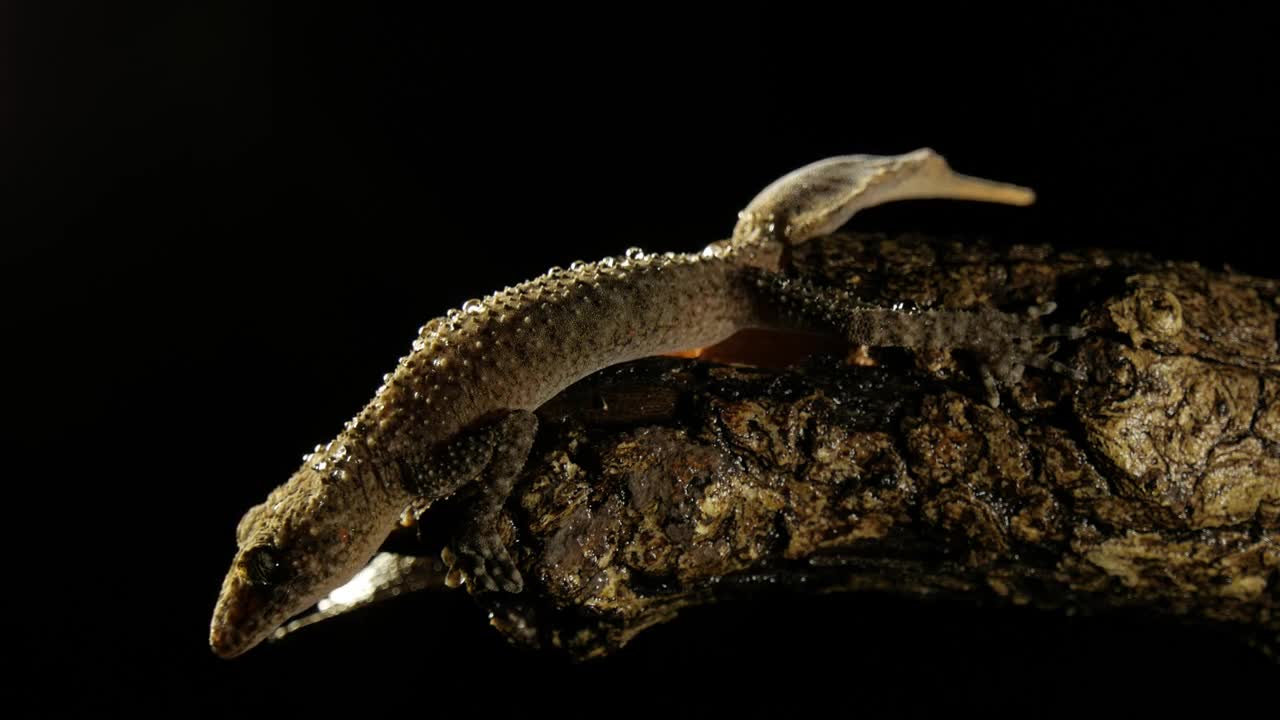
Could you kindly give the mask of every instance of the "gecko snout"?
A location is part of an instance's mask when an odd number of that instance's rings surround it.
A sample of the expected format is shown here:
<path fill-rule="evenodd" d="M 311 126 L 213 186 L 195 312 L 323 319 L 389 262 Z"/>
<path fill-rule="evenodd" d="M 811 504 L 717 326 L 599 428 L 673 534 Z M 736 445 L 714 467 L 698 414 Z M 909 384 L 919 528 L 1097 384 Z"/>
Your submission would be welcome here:
<path fill-rule="evenodd" d="M 210 629 L 209 643 L 214 653 L 223 658 L 235 657 L 251 647 L 254 643 L 249 641 L 246 631 L 252 624 L 252 619 L 261 607 L 261 592 L 247 585 L 237 572 L 232 577 L 228 577 L 217 603 Z"/>
<path fill-rule="evenodd" d="M 273 620 L 280 612 L 281 600 L 278 596 L 278 585 L 284 576 L 280 550 L 269 542 L 248 547 L 238 554 L 225 580 L 215 608 L 210 628 L 209 642 L 213 652 L 221 657 L 230 658 L 241 654 L 261 642 L 274 628 Z"/>

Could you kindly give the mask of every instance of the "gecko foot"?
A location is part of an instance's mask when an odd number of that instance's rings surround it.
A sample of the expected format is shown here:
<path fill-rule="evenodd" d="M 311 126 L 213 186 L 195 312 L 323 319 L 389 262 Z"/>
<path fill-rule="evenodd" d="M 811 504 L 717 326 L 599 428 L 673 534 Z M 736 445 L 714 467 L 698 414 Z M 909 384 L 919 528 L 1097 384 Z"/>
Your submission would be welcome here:
<path fill-rule="evenodd" d="M 999 407 L 999 390 L 1001 386 L 1011 386 L 1021 381 L 1027 366 L 1065 376 L 1081 383 L 1087 379 L 1085 373 L 1052 358 L 1058 347 L 1058 342 L 1052 342 L 1040 349 L 1034 341 L 1025 340 L 1012 343 L 997 354 L 985 355 L 979 358 L 978 370 L 984 387 L 988 404 L 994 408 Z"/>
<path fill-rule="evenodd" d="M 1068 340 L 1075 340 L 1083 337 L 1088 333 L 1085 329 L 1078 326 L 1058 324 L 1050 324 L 1037 333 L 1032 333 L 1032 337 L 1038 336 L 1042 338 L 1064 338 Z M 1057 302 L 1049 301 L 1039 305 L 1030 305 L 1024 311 L 1027 318 L 1034 321 L 1045 317 L 1053 313 L 1057 308 Z M 1047 367 L 1042 364 L 1035 367 Z M 1049 350 L 1048 354 L 1052 354 L 1053 350 Z"/>
<path fill-rule="evenodd" d="M 496 531 L 468 531 L 442 552 L 441 557 L 450 569 L 445 582 L 450 587 L 457 587 L 465 582 L 471 592 L 497 592 L 520 593 L 523 588 L 523 578 Z"/>
<path fill-rule="evenodd" d="M 470 521 L 457 534 L 451 546 L 442 551 L 442 558 L 449 568 L 445 581 L 448 587 L 457 587 L 465 582 L 470 592 L 522 592 L 523 580 L 498 531 L 500 512 L 527 457 L 536 432 L 537 420 L 533 413 L 521 409 L 507 413 L 472 436 L 472 444 L 489 447 L 488 464 L 481 472 L 482 494 L 476 499 Z"/>

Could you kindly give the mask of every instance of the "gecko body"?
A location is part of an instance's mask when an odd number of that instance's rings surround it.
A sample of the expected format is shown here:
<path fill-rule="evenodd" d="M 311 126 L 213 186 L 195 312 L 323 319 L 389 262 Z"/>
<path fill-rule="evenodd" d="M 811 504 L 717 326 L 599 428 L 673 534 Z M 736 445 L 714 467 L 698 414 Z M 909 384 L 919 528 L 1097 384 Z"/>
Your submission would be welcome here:
<path fill-rule="evenodd" d="M 993 394 L 996 380 L 1016 380 L 1023 364 L 1052 365 L 1033 345 L 1053 333 L 1031 315 L 928 311 L 917 313 L 861 306 L 849 295 L 809 287 L 779 274 L 787 246 L 834 231 L 859 209 L 901 198 L 944 197 L 1028 205 L 1033 196 L 1028 189 L 955 174 L 937 154 L 927 149 L 898 156 L 848 156 L 820 161 L 782 177 L 759 194 L 741 214 L 733 235 L 696 254 L 648 254 L 634 249 L 621 256 L 554 269 L 538 278 L 473 301 L 423 326 L 412 347 L 361 412 L 329 443 L 308 456 L 292 477 L 246 514 L 237 528 L 238 551 L 218 597 L 209 638 L 214 652 L 228 658 L 250 649 L 363 569 L 408 508 L 420 508 L 474 483 L 483 483 L 472 526 L 446 552 L 452 583 L 465 582 L 475 591 L 520 592 L 524 583 L 494 530 L 497 514 L 526 458 L 537 426 L 532 411 L 574 382 L 603 367 L 651 355 L 714 344 L 747 327 L 800 328 L 840 334 L 852 342 L 874 346 L 969 348 L 986 358 L 984 379 Z"/>

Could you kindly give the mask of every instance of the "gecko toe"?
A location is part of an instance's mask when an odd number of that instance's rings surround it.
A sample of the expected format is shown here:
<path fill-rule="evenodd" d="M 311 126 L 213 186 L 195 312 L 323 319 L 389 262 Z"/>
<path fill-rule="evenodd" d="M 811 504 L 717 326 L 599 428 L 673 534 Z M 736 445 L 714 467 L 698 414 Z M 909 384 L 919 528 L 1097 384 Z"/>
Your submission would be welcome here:
<path fill-rule="evenodd" d="M 1040 305 L 1031 305 L 1027 307 L 1026 312 L 1027 316 L 1032 319 L 1037 319 L 1053 313 L 1057 308 L 1057 302 L 1049 301 Z"/>
<path fill-rule="evenodd" d="M 443 554 L 450 565 L 450 575 L 456 572 L 461 581 L 466 583 L 470 592 L 497 592 L 520 593 L 523 588 L 523 578 L 500 538 L 494 532 L 471 532 L 460 538 Z"/>

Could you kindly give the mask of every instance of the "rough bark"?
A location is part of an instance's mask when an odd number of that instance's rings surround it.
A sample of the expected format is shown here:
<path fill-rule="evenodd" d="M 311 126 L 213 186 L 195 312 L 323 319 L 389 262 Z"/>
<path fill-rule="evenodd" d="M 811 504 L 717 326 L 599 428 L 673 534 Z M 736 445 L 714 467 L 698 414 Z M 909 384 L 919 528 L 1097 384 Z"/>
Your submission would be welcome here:
<path fill-rule="evenodd" d="M 1056 357 L 1087 372 L 1087 382 L 1032 369 L 996 409 L 988 406 L 967 357 L 849 348 L 756 336 L 697 358 L 655 358 L 605 370 L 577 384 L 540 410 L 540 439 L 507 509 L 512 542 L 527 583 L 521 596 L 488 597 L 497 628 L 518 642 L 561 648 L 579 657 L 604 654 L 684 608 L 769 587 L 799 592 L 868 590 L 1074 609 L 1138 608 L 1249 628 L 1268 642 L 1280 631 L 1280 363 L 1276 341 L 1278 282 L 1141 256 L 1023 246 L 999 250 L 980 243 L 865 235 L 832 237 L 797 249 L 794 273 L 856 291 L 870 302 L 964 309 L 993 306 L 1011 311 L 1052 300 L 1060 306 L 1052 320 L 1083 325 L 1090 335 L 1062 345 Z"/>

